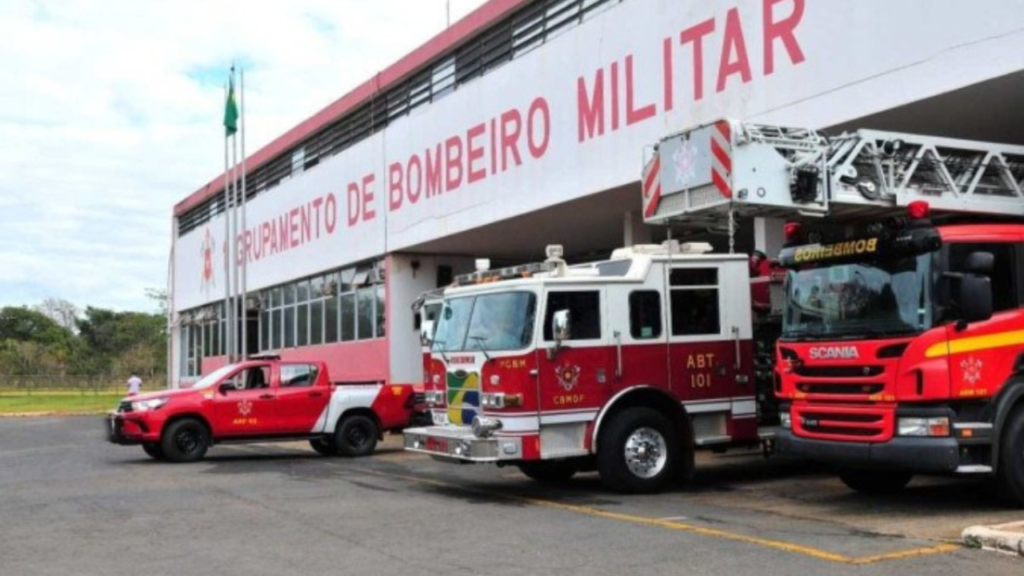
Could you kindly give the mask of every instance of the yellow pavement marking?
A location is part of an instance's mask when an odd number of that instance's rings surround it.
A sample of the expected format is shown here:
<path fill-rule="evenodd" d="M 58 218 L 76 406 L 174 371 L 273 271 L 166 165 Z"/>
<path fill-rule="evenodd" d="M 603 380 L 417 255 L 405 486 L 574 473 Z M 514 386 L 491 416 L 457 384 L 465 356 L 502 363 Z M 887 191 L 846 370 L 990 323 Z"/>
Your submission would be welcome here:
<path fill-rule="evenodd" d="M 608 511 L 586 506 L 562 503 L 546 499 L 463 487 L 452 483 L 409 475 L 384 472 L 358 467 L 357 471 L 371 475 L 396 479 L 417 483 L 470 492 L 482 492 L 535 505 L 558 509 L 605 519 L 655 527 L 751 544 L 837 563 L 860 565 L 927 555 L 946 553 L 959 549 L 959 545 L 949 544 L 941 544 L 864 557 L 851 557 L 812 547 L 689 524 L 671 520 L 654 518 Z"/>

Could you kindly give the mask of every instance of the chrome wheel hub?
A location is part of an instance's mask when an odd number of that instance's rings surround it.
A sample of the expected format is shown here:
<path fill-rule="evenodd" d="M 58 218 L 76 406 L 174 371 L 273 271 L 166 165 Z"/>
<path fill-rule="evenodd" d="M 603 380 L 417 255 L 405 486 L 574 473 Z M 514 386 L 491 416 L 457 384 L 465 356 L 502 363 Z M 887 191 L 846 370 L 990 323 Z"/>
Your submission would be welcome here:
<path fill-rule="evenodd" d="M 624 447 L 626 463 L 631 473 L 640 478 L 653 478 L 663 471 L 667 462 L 667 444 L 662 434 L 657 430 L 647 427 L 636 429 L 627 439 Z"/>

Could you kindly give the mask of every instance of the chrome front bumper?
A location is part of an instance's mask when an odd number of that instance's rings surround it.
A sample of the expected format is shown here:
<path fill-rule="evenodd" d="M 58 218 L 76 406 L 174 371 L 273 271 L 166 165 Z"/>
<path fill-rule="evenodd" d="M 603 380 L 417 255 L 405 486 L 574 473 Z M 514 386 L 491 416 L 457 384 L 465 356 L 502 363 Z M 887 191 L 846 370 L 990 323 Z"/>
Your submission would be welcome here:
<path fill-rule="evenodd" d="M 403 431 L 405 449 L 414 452 L 426 454 L 441 460 L 463 462 L 488 463 L 502 461 L 522 460 L 522 439 L 517 437 L 496 437 L 480 438 L 474 435 L 469 426 L 442 425 L 417 428 L 410 428 Z"/>

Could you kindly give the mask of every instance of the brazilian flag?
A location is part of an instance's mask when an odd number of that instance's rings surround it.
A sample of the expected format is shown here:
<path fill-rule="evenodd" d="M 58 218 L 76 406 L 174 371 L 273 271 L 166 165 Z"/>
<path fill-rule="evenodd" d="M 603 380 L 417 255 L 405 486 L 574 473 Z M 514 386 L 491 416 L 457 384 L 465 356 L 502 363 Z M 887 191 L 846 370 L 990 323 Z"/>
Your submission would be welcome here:
<path fill-rule="evenodd" d="M 232 136 L 237 132 L 238 126 L 239 112 L 235 94 L 234 77 L 234 69 L 232 68 L 229 78 L 229 88 L 225 108 L 223 124 L 224 124 L 226 137 Z"/>

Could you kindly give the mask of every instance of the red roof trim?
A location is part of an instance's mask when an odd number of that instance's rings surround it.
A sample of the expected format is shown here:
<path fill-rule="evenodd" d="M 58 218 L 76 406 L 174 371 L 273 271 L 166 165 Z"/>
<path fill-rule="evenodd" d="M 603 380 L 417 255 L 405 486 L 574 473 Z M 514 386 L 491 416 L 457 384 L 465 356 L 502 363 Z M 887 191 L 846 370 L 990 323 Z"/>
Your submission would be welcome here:
<path fill-rule="evenodd" d="M 369 99 L 372 94 L 386 90 L 440 55 L 452 49 L 478 32 L 499 20 L 531 0 L 491 0 L 486 3 L 433 38 L 372 78 L 246 158 L 248 174 L 260 166 L 308 137 L 325 125 L 341 117 Z M 175 216 L 179 216 L 213 195 L 223 190 L 224 173 L 222 173 L 173 207 Z"/>

